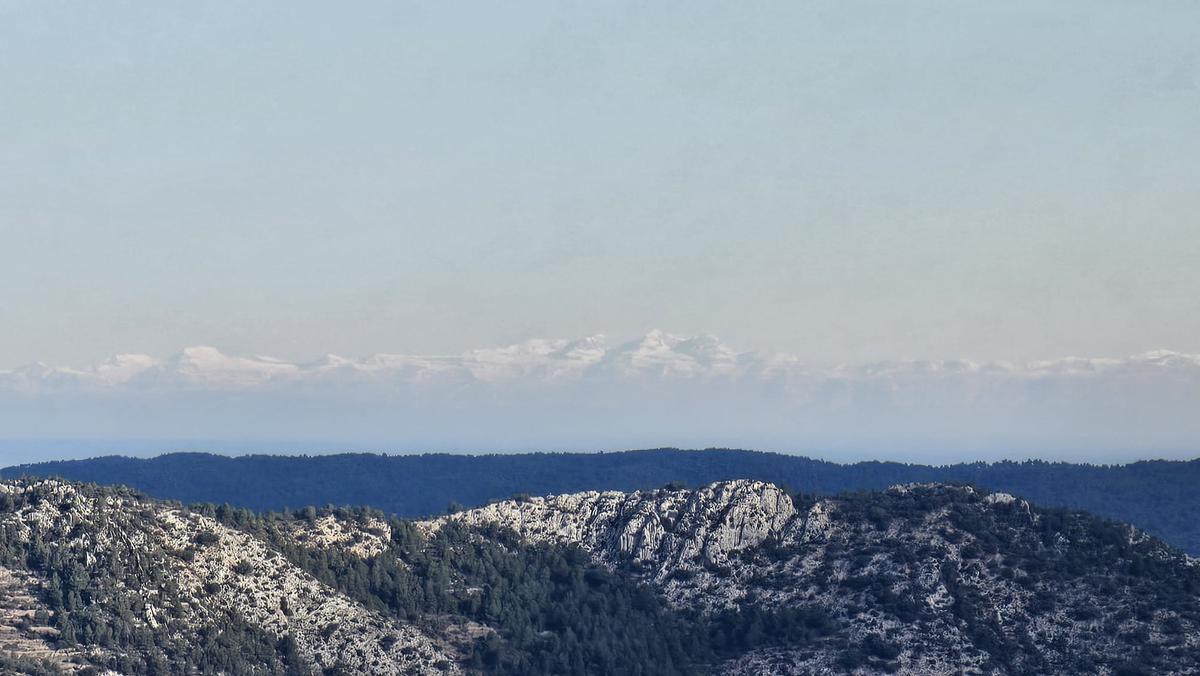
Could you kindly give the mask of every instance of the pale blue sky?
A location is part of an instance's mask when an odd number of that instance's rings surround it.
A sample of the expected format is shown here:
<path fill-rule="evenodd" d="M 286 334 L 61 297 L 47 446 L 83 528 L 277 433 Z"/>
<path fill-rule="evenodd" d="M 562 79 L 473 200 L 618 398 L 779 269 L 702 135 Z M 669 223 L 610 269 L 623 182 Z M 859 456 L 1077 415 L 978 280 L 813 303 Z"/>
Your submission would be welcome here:
<path fill-rule="evenodd" d="M 503 3 L 119 2 L 0 2 L 0 369 L 34 361 L 86 364 L 113 352 L 167 354 L 192 343 L 301 360 L 324 353 L 449 352 L 542 336 L 635 335 L 655 326 L 679 333 L 712 332 L 740 347 L 790 351 L 815 362 L 925 357 L 1030 358 L 1072 354 L 1123 355 L 1159 347 L 1200 353 L 1200 3 L 1188 0 L 729 3 L 509 2 Z"/>

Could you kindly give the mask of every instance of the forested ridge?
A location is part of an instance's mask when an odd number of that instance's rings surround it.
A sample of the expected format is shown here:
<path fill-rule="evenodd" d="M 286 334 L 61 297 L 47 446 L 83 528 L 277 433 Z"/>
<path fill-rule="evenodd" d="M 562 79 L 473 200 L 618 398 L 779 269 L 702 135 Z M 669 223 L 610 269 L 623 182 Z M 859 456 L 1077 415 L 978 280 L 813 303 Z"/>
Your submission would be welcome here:
<path fill-rule="evenodd" d="M 473 531 L 450 524 L 431 535 L 409 522 L 369 508 L 312 508 L 262 514 L 228 505 L 170 503 L 73 517 L 72 544 L 26 533 L 17 521 L 0 523 L 0 566 L 29 571 L 43 581 L 37 593 L 45 607 L 19 629 L 33 637 L 50 636 L 52 645 L 77 655 L 66 664 L 90 675 L 106 668 L 129 674 L 267 674 L 295 676 L 346 676 L 360 672 L 340 662 L 315 670 L 301 658 L 290 634 L 277 639 L 235 614 L 217 615 L 199 625 L 184 609 L 206 602 L 188 595 L 163 568 L 135 550 L 100 549 L 98 535 L 140 531 L 158 509 L 180 509 L 255 537 L 320 581 L 374 611 L 418 627 L 455 645 L 458 665 L 469 672 L 520 675 L 549 674 L 699 674 L 755 646 L 801 645 L 828 638 L 837 627 L 821 609 L 729 612 L 711 616 L 671 608 L 651 589 L 632 576 L 598 566 L 579 547 L 523 543 L 510 531 L 494 528 Z M 386 524 L 386 546 L 375 556 L 363 557 L 346 548 L 304 546 L 295 541 L 294 532 L 331 517 L 356 529 Z M 65 500 L 60 486 L 35 486 L 0 494 L 0 515 L 78 508 L 72 492 Z M 149 550 L 188 563 L 221 539 L 214 531 L 202 531 L 182 550 L 148 539 Z M 65 673 L 60 664 L 11 654 L 0 660 L 0 673 Z M 83 503 L 141 499 L 123 487 L 78 486 Z M 259 563 L 244 558 L 232 568 L 237 575 L 249 575 Z M 147 623 L 148 605 L 161 605 L 167 616 Z M 203 595 L 216 595 L 230 582 L 206 582 Z M 336 621 L 320 631 L 327 635 L 336 631 Z M 284 603 L 283 613 L 303 612 Z"/>
<path fill-rule="evenodd" d="M 0 566 L 32 576 L 40 606 L 9 631 L 52 652 L 42 660 L 37 650 L 4 655 L 0 667 L 25 673 L 250 674 L 325 676 L 360 673 L 621 674 L 894 673 L 984 673 L 1145 674 L 1200 669 L 1196 628 L 1200 626 L 1200 571 L 1187 558 L 1126 526 L 1081 512 L 1040 508 L 1007 495 L 932 483 L 823 499 L 757 482 L 727 482 L 692 491 L 670 486 L 636 495 L 586 494 L 554 502 L 557 518 L 540 498 L 526 498 L 424 522 L 389 517 L 375 508 L 313 508 L 261 513 L 228 505 L 152 501 L 129 489 L 44 481 L 0 483 Z M 591 533 L 604 528 L 586 505 L 605 505 L 618 528 L 641 523 L 651 530 L 624 531 L 643 543 L 656 530 L 665 548 L 639 549 L 570 529 L 571 519 L 584 519 Z M 567 539 L 538 541 L 488 519 L 528 507 L 526 514 Z M 340 612 L 313 621 L 326 597 L 345 597 Z M 651 511 L 622 509 L 639 501 Z"/>
<path fill-rule="evenodd" d="M 327 508 L 257 514 L 249 510 L 208 504 L 191 507 L 227 525 L 255 535 L 323 582 L 374 609 L 426 627 L 433 633 L 444 633 L 451 617 L 493 628 L 495 633 L 463 645 L 465 667 L 491 674 L 704 674 L 716 663 L 764 645 L 803 645 L 832 635 L 838 625 L 818 607 L 765 611 L 751 609 L 708 616 L 672 608 L 633 576 L 596 565 L 584 551 L 572 545 L 525 544 L 510 531 L 495 527 L 473 530 L 449 524 L 430 537 L 407 520 L 389 519 L 391 538 L 380 555 L 364 559 L 343 548 L 311 548 L 294 542 L 291 524 L 329 517 L 364 527 L 384 514 L 369 508 Z"/>
<path fill-rule="evenodd" d="M 886 462 L 834 463 L 797 456 L 729 449 L 686 450 L 658 449 L 608 453 L 554 453 L 471 455 L 432 454 L 416 455 L 345 454 L 309 456 L 254 455 L 237 457 L 179 452 L 145 460 L 116 456 L 8 467 L 0 472 L 6 478 L 24 476 L 57 476 L 72 480 L 130 486 L 156 497 L 191 502 L 227 503 L 260 511 L 307 505 L 367 505 L 404 518 L 441 514 L 450 503 L 470 507 L 518 494 L 542 495 L 591 490 L 631 490 L 655 488 L 674 481 L 693 486 L 740 478 L 768 481 L 807 493 L 828 495 L 913 482 L 959 482 L 1012 493 L 1041 505 L 1080 509 L 1135 525 L 1192 554 L 1200 555 L 1200 495 L 1200 461 L 1146 461 L 1123 465 L 1093 465 L 1037 461 L 957 464 L 938 466 Z"/>

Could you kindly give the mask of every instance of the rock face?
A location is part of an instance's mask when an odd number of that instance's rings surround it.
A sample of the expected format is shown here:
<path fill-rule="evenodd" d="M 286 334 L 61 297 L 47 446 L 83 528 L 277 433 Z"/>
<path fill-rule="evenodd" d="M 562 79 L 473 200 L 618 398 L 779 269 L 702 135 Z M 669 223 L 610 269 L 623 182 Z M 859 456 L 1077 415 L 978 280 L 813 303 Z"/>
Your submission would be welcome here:
<path fill-rule="evenodd" d="M 676 572 L 728 566 L 732 556 L 743 550 L 756 547 L 770 538 L 777 538 L 797 514 L 791 499 L 784 491 L 768 483 L 756 481 L 735 481 L 714 484 L 695 491 L 667 490 L 628 493 L 594 492 L 501 502 L 427 523 L 432 530 L 448 520 L 471 526 L 493 524 L 512 529 L 529 541 L 579 544 L 603 561 L 611 565 L 630 562 L 653 568 L 655 578 L 661 580 Z"/>
<path fill-rule="evenodd" d="M 840 626 L 839 646 L 811 644 L 801 649 L 757 649 L 727 663 L 721 669 L 732 674 L 791 674 L 894 671 L 907 674 L 1006 673 L 1113 673 L 1116 665 L 1155 665 L 1154 672 L 1200 673 L 1200 578 L 1194 561 L 1129 527 L 1106 523 L 1086 515 L 1042 511 L 1011 495 L 938 485 L 897 486 L 881 494 L 803 502 L 798 509 L 789 495 L 769 483 L 734 480 L 697 489 L 630 493 L 586 493 L 500 502 L 423 524 L 433 530 L 451 521 L 479 529 L 491 524 L 513 529 L 528 541 L 578 545 L 605 566 L 627 570 L 659 589 L 673 606 L 713 613 L 732 611 L 780 612 L 817 608 Z M 1138 574 L 1155 566 L 1153 575 Z"/>
<path fill-rule="evenodd" d="M 391 537 L 391 528 L 387 521 L 377 518 L 371 518 L 364 526 L 339 519 L 331 515 L 327 515 L 315 519 L 311 522 L 303 520 L 292 523 L 292 538 L 301 546 L 317 549 L 340 547 L 363 559 L 369 559 L 382 553 L 387 547 Z"/>
<path fill-rule="evenodd" d="M 397 674 L 454 672 L 454 658 L 440 641 L 410 626 L 369 610 L 318 581 L 249 534 L 224 526 L 209 517 L 134 496 L 93 493 L 66 482 L 50 481 L 0 483 L 0 492 L 19 506 L 0 513 L 0 526 L 11 544 L 44 548 L 88 571 L 121 570 L 106 598 L 92 600 L 97 606 L 137 609 L 129 619 L 133 624 L 153 628 L 176 625 L 184 642 L 188 632 L 216 626 L 226 618 L 237 617 L 278 640 L 289 636 L 306 666 L 320 670 L 337 667 L 358 673 Z"/>

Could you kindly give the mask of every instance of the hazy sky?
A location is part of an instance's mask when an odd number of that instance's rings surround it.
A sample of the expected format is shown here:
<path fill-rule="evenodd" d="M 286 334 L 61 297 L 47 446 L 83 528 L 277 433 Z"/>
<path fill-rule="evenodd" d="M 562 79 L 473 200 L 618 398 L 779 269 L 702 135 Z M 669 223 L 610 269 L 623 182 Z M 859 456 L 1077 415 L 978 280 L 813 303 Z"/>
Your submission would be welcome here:
<path fill-rule="evenodd" d="M 296 359 L 327 353 L 452 352 L 540 336 L 635 335 L 655 326 L 682 333 L 711 332 L 742 346 L 791 352 L 816 362 L 928 357 L 1022 358 L 1129 354 L 1157 347 L 1200 353 L 1200 4 L 1193 0 L 700 3 L 696 2 L 313 3 L 289 2 L 0 3 L 0 369 L 38 360 L 84 364 L 114 352 L 166 354 L 193 343 Z"/>

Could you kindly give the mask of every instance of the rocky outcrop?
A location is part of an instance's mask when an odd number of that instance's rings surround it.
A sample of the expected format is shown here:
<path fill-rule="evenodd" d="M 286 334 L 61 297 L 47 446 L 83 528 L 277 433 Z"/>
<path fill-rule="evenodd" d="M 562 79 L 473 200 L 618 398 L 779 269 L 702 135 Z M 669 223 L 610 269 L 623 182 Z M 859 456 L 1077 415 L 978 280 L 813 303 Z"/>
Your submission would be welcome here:
<path fill-rule="evenodd" d="M 659 578 L 680 570 L 692 570 L 729 565 L 731 556 L 779 536 L 797 514 L 791 498 L 775 485 L 758 481 L 732 481 L 713 484 L 695 491 L 667 489 L 626 494 L 618 492 L 591 492 L 499 502 L 479 509 L 457 513 L 425 524 L 432 531 L 448 520 L 470 526 L 492 524 L 511 529 L 530 541 L 580 545 L 608 565 L 637 564 L 653 569 Z"/>
<path fill-rule="evenodd" d="M 378 555 L 386 549 L 391 537 L 391 528 L 387 521 L 381 518 L 368 518 L 364 523 L 340 519 L 332 515 L 326 515 L 310 520 L 296 520 L 289 524 L 293 540 L 301 546 L 316 549 L 340 547 L 361 558 L 368 559 Z"/>

